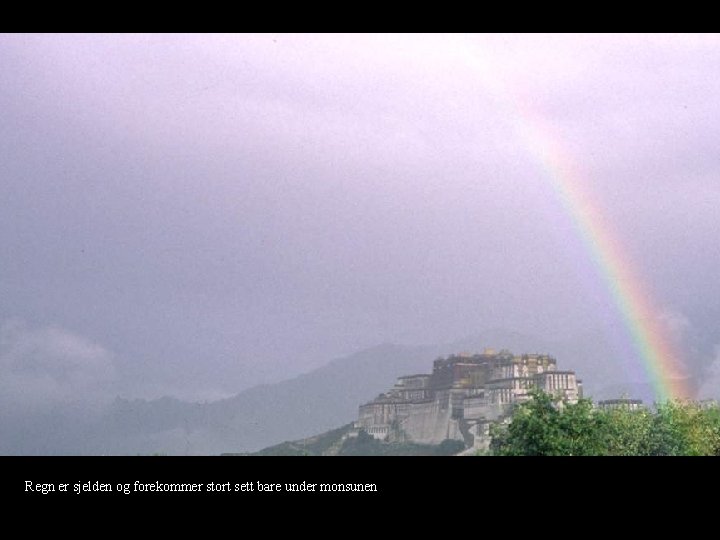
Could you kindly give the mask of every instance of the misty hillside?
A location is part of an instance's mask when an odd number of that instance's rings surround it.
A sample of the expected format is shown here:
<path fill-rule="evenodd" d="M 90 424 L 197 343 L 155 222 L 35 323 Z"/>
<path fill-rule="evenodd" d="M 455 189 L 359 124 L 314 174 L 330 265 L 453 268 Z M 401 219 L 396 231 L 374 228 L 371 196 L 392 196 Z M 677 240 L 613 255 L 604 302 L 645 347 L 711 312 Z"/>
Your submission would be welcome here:
<path fill-rule="evenodd" d="M 0 437 L 0 454 L 51 454 L 218 454 L 223 452 L 252 451 L 286 440 L 298 439 L 325 431 L 347 423 L 355 418 L 358 405 L 373 398 L 402 374 L 429 369 L 436 351 L 436 347 L 404 347 L 393 345 L 381 345 L 331 362 L 311 372 L 289 380 L 250 388 L 231 398 L 207 403 L 191 403 L 168 397 L 153 400 L 117 398 L 106 407 L 98 407 L 91 415 L 86 408 L 69 406 L 39 413 L 4 415 L 0 410 L 0 426 L 12 437 Z"/>
<path fill-rule="evenodd" d="M 344 438 L 352 430 L 352 423 L 312 437 L 294 441 L 288 441 L 266 448 L 254 453 L 241 455 L 272 456 L 448 456 L 455 455 L 465 449 L 462 442 L 448 439 L 437 445 L 421 444 L 410 442 L 386 442 L 377 440 L 362 431 L 355 437 Z"/>
<path fill-rule="evenodd" d="M 5 438 L 0 443 L 0 452 L 7 454 L 217 454 L 225 452 L 251 452 L 279 443 L 316 435 L 354 421 L 358 406 L 390 387 L 399 375 L 432 371 L 432 360 L 441 355 L 465 351 L 480 351 L 488 345 L 499 346 L 518 352 L 547 352 L 556 356 L 560 369 L 574 369 L 585 382 L 586 394 L 598 399 L 626 394 L 649 400 L 650 389 L 629 379 L 607 344 L 597 335 L 582 336 L 566 342 L 553 343 L 515 332 L 496 329 L 446 345 L 408 346 L 385 344 L 335 360 L 320 368 L 290 380 L 253 387 L 231 398 L 207 403 L 191 403 L 168 397 L 152 400 L 118 398 L 107 407 L 90 414 L 80 407 L 67 407 L 43 414 L 3 421 L 6 432 L 22 433 L 22 437 Z"/>
<path fill-rule="evenodd" d="M 191 404 L 168 398 L 150 401 L 140 400 L 116 400 L 103 421 L 108 429 L 109 438 L 120 452 L 212 454 L 226 452 L 253 451 L 282 441 L 302 438 L 338 427 L 355 419 L 359 403 L 367 401 L 392 384 L 397 376 L 427 368 L 433 359 L 434 347 L 402 347 L 394 345 L 381 345 L 332 362 L 307 374 L 282 382 L 254 387 L 231 398 L 204 404 Z"/>

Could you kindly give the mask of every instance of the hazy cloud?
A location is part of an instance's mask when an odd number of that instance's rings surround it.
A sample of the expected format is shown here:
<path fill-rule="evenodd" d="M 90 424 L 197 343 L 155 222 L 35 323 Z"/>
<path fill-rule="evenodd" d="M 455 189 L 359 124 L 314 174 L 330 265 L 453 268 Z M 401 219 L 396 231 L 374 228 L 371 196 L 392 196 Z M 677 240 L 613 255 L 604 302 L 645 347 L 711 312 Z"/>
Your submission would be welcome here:
<path fill-rule="evenodd" d="M 716 345 L 714 349 L 714 356 L 711 363 L 706 371 L 702 385 L 699 391 L 699 397 L 703 398 L 720 399 L 720 345 Z"/>
<path fill-rule="evenodd" d="M 3 320 L 0 324 L 0 398 L 3 408 L 17 409 L 26 412 L 35 407 L 49 406 L 62 402 L 107 400 L 110 387 L 116 376 L 112 354 L 101 346 L 83 337 L 56 326 L 32 326 L 20 320 Z"/>

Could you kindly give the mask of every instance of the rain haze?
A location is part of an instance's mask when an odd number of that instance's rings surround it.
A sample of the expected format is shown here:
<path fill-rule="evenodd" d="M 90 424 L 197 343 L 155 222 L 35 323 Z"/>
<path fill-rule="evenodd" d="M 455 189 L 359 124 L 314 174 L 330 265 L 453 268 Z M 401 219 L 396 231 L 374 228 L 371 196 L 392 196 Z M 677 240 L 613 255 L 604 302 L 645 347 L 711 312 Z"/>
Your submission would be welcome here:
<path fill-rule="evenodd" d="M 648 378 L 597 257 L 554 180 L 560 174 L 537 146 L 546 144 L 576 171 L 566 181 L 589 197 L 658 310 L 653 314 L 684 355 L 678 363 L 701 397 L 720 398 L 720 283 L 716 277 L 720 262 L 720 36 L 711 35 L 0 35 L 0 419 L 5 431 L 3 453 L 140 452 L 162 445 L 190 445 L 186 428 L 167 427 L 164 437 L 138 449 L 96 442 L 84 449 L 80 434 L 72 447 L 48 434 L 24 440 L 26 427 L 64 406 L 68 417 L 87 419 L 117 402 L 150 404 L 168 395 L 177 404 L 222 402 L 256 386 L 300 380 L 333 361 L 382 346 L 399 351 L 428 346 L 418 365 L 430 366 L 435 353 L 463 345 L 517 348 L 513 343 L 487 342 L 487 336 L 522 336 L 583 376 L 589 388 L 600 394 L 605 385 L 648 384 Z M 282 440 L 284 434 L 246 443 L 247 449 Z M 333 418 L 306 430 L 332 427 Z M 225 450 L 221 443 L 195 452 Z"/>

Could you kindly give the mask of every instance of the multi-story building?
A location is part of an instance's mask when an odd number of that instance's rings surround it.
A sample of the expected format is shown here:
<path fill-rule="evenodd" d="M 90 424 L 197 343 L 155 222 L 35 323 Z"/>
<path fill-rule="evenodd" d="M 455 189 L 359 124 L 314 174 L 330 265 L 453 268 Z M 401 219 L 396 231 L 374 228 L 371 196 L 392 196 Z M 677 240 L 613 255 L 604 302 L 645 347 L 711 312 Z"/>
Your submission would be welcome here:
<path fill-rule="evenodd" d="M 611 399 L 599 401 L 597 404 L 597 408 L 604 410 L 622 409 L 631 410 L 638 410 L 643 408 L 643 401 L 638 399 L 622 398 L 617 399 Z"/>
<path fill-rule="evenodd" d="M 557 371 L 555 358 L 547 355 L 535 354 L 514 355 L 506 350 L 498 352 L 488 349 L 480 354 L 460 354 L 434 360 L 432 374 L 419 374 L 400 377 L 395 386 L 372 401 L 360 406 L 356 428 L 364 430 L 375 438 L 385 440 L 407 440 L 420 443 L 438 444 L 445 439 L 463 440 L 467 446 L 477 448 L 487 444 L 490 423 L 501 421 L 509 416 L 514 405 L 527 400 L 531 389 L 538 388 L 556 396 L 564 402 L 575 403 L 582 395 L 582 384 L 573 371 Z"/>

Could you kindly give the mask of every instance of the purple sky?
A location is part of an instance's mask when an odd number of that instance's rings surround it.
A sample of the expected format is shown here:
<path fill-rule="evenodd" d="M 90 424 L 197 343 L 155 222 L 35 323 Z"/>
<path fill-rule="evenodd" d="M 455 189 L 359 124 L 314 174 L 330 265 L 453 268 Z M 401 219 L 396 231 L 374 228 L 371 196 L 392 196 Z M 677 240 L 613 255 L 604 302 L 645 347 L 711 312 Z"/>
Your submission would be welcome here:
<path fill-rule="evenodd" d="M 678 332 L 690 334 L 707 349 L 719 343 L 720 191 L 720 37 L 697 35 L 495 35 L 174 35 L 106 36 L 0 35 L 0 394 L 31 403 L 37 396 L 164 395 L 209 399 L 307 371 L 335 357 L 386 341 L 413 344 L 452 341 L 488 328 L 502 327 L 554 339 L 595 329 L 618 332 L 608 297 L 571 222 L 548 182 L 547 173 L 519 137 L 506 90 L 512 88 L 559 135 L 562 148 L 588 173 L 585 178 L 644 278 Z"/>

